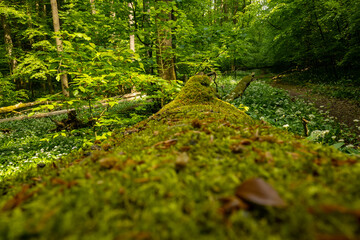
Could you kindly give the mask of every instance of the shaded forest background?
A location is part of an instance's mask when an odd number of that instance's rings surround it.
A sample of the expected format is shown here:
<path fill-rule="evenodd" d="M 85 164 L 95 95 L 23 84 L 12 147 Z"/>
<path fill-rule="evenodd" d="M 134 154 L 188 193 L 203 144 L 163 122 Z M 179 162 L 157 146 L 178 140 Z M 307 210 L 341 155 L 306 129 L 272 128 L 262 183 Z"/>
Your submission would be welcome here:
<path fill-rule="evenodd" d="M 157 81 L 162 82 L 157 77 L 168 80 L 185 80 L 196 73 L 213 71 L 228 73 L 246 69 L 269 67 L 279 72 L 291 69 L 299 71 L 306 80 L 332 82 L 337 81 L 350 85 L 359 83 L 358 72 L 360 49 L 360 3 L 354 0 L 277 0 L 271 1 L 205 0 L 111 1 L 91 0 L 87 1 L 71 0 L 7 0 L 0 3 L 1 28 L 0 51 L 0 106 L 5 106 L 60 92 L 62 79 L 65 75 L 68 79 L 70 96 L 78 98 L 105 97 L 113 96 L 133 88 L 152 85 Z M 57 3 L 61 30 L 54 32 L 54 14 L 50 2 Z M 149 83 L 149 75 L 155 76 Z M 158 89 L 167 88 L 161 84 Z M 61 41 L 61 49 L 56 39 Z"/>

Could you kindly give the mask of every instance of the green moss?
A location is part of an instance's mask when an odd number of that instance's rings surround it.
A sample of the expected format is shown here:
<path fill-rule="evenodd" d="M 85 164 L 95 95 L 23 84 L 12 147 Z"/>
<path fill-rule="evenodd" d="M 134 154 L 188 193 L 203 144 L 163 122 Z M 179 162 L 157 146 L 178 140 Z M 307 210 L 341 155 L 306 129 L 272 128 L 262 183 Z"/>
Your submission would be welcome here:
<path fill-rule="evenodd" d="M 210 87 L 211 82 L 210 78 L 204 75 L 198 75 L 190 78 L 180 92 L 173 102 L 164 107 L 161 111 L 164 111 L 169 109 L 187 105 L 199 104 L 210 103 L 216 101 L 215 90 Z"/>
<path fill-rule="evenodd" d="M 237 98 L 241 97 L 246 89 L 249 85 L 254 79 L 254 78 L 251 74 L 250 76 L 246 76 L 241 79 L 234 89 L 226 98 L 227 101 L 232 101 Z"/>
<path fill-rule="evenodd" d="M 344 236 L 350 239 L 355 238 L 360 234 L 355 210 L 360 208 L 360 184 L 358 180 L 360 169 L 358 161 L 332 148 L 308 142 L 283 130 L 272 127 L 265 122 L 253 120 L 243 112 L 229 104 L 215 98 L 207 77 L 197 76 L 189 81 L 177 98 L 158 113 L 125 132 L 116 134 L 102 144 L 108 151 L 78 152 L 42 169 L 36 169 L 8 179 L 0 183 L 0 238 L 7 239 L 314 239 L 320 236 Z M 220 212 L 223 206 L 220 199 L 235 195 L 235 188 L 244 181 L 253 177 L 261 177 L 271 184 L 287 203 L 287 208 L 279 209 L 254 205 L 248 210 L 236 210 L 227 217 Z M 197 87 L 199 91 L 192 91 L 189 86 Z M 24 182 L 29 186 L 24 188 Z"/>

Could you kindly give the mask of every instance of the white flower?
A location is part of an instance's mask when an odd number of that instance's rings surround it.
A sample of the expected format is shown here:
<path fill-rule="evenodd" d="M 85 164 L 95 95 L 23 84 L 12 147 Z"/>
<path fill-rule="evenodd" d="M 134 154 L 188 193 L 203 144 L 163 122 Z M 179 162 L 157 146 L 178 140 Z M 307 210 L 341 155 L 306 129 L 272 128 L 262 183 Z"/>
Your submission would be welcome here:
<path fill-rule="evenodd" d="M 334 140 L 336 139 L 336 136 L 334 136 L 330 137 Z"/>
<path fill-rule="evenodd" d="M 356 119 L 352 120 L 355 122 L 360 122 L 360 120 Z"/>
<path fill-rule="evenodd" d="M 284 128 L 288 128 L 289 126 L 289 124 L 287 124 L 283 125 Z"/>
<path fill-rule="evenodd" d="M 327 134 L 331 131 L 327 130 L 322 131 L 320 130 L 314 130 L 314 132 L 313 130 L 308 138 L 311 140 L 316 141 L 321 138 L 324 138 L 326 134 Z"/>
<path fill-rule="evenodd" d="M 337 141 L 341 142 L 344 142 L 344 139 L 340 139 Z"/>
<path fill-rule="evenodd" d="M 350 144 L 345 147 L 347 148 L 353 148 L 355 146 L 351 144 Z"/>

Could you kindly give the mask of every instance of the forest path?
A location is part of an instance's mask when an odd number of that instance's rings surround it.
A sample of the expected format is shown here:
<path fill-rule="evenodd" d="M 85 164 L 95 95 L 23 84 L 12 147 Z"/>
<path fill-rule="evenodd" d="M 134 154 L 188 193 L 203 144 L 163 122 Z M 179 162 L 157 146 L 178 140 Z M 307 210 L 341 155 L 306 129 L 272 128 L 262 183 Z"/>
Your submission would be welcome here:
<path fill-rule="evenodd" d="M 301 98 L 308 102 L 314 103 L 312 104 L 321 111 L 329 111 L 329 116 L 332 116 L 336 118 L 338 122 L 346 124 L 350 128 L 353 133 L 356 133 L 358 138 L 360 138 L 360 104 L 356 102 L 344 99 L 340 99 L 319 94 L 313 92 L 313 89 L 308 87 L 288 83 L 282 83 L 279 81 L 272 81 L 271 84 L 274 87 L 286 90 L 292 98 Z"/>

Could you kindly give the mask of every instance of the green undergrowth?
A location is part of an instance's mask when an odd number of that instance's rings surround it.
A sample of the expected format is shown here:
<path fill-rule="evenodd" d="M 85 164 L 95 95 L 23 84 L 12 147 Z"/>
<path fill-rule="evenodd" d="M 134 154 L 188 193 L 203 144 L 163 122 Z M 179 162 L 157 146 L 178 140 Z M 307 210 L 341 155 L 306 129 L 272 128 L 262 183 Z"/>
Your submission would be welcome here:
<path fill-rule="evenodd" d="M 86 150 L 75 152 L 52 163 L 8 177 L 0 183 L 0 238 L 5 239 L 278 239 L 336 239 L 357 239 L 360 234 L 358 221 L 360 205 L 359 180 L 360 168 L 359 159 L 344 154 L 334 148 L 310 142 L 291 133 L 284 129 L 276 128 L 263 121 L 253 119 L 244 112 L 229 104 L 215 98 L 201 77 L 195 77 L 188 83 L 198 85 L 199 102 L 183 98 L 192 96 L 185 87 L 175 100 L 159 112 L 125 131 L 115 131 L 109 139 L 97 144 L 98 150 Z M 255 204 L 250 201 L 243 202 L 235 193 L 237 187 L 247 180 L 254 178 L 261 178 L 271 185 L 287 205 L 281 208 Z M 263 189 L 256 189 L 265 201 L 267 196 Z"/>
<path fill-rule="evenodd" d="M 298 135 L 304 136 L 304 124 L 302 118 L 310 122 L 307 123 L 309 140 L 329 145 L 333 145 L 345 152 L 352 154 L 359 154 L 360 137 L 351 131 L 346 125 L 338 123 L 334 118 L 329 116 L 326 112 L 317 110 L 314 105 L 308 103 L 301 99 L 292 99 L 285 90 L 275 88 L 266 83 L 266 79 L 252 82 L 242 97 L 229 102 L 236 106 L 240 106 L 244 105 L 248 107 L 247 114 L 256 119 L 263 120 L 273 125 L 287 130 Z M 220 93 L 223 98 L 234 89 L 239 79 L 235 79 L 231 77 L 220 78 L 219 82 L 220 86 L 225 86 Z"/>
<path fill-rule="evenodd" d="M 146 118 L 150 114 L 140 109 L 138 110 L 134 109 L 129 111 L 128 109 L 140 102 L 122 103 L 109 108 L 105 115 L 103 115 L 104 121 L 100 124 L 98 124 L 93 127 L 78 129 L 67 131 L 55 132 L 56 126 L 49 118 L 30 119 L 0 123 L 0 127 L 4 132 L 0 131 L 0 178 L 18 171 L 22 171 L 37 164 L 51 162 L 73 151 L 81 150 L 83 148 L 93 145 L 94 141 L 107 138 L 110 133 L 114 128 L 121 129 L 134 124 Z M 91 115 L 98 117 L 106 108 L 95 108 L 90 115 L 89 110 L 78 110 L 78 118 L 83 122 L 87 122 Z M 66 114 L 50 117 L 54 120 L 59 121 L 67 117 Z"/>
<path fill-rule="evenodd" d="M 331 78 L 325 74 L 317 74 L 311 71 L 305 71 L 301 72 L 294 72 L 289 74 L 285 74 L 278 80 L 282 83 L 294 84 L 307 87 L 312 90 L 313 93 L 324 95 L 335 98 L 351 100 L 355 102 L 360 103 L 360 80 L 354 76 L 350 77 L 345 77 L 338 79 Z"/>

